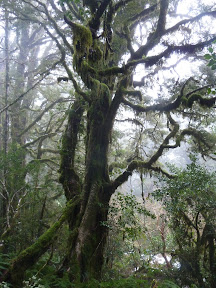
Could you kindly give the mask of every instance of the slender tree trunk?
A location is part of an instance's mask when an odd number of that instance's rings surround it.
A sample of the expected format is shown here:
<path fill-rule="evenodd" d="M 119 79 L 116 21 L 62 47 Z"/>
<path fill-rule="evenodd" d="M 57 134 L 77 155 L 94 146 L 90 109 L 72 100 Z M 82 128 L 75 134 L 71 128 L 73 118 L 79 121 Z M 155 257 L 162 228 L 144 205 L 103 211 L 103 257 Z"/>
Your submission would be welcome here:
<path fill-rule="evenodd" d="M 210 281 L 211 288 L 213 288 L 215 287 L 216 279 L 216 256 L 215 241 L 216 235 L 214 227 L 211 223 L 207 224 L 206 225 L 206 239 L 208 242 L 209 261 Z M 208 221 L 210 222 L 209 218 Z"/>
<path fill-rule="evenodd" d="M 7 9 L 5 11 L 5 56 L 4 54 L 5 62 L 5 84 L 4 105 L 6 106 L 8 105 L 9 87 L 9 18 L 8 20 L 9 15 Z M 8 205 L 9 197 L 7 189 L 7 166 L 7 161 L 5 161 L 4 165 L 2 181 L 3 186 L 2 193 L 3 197 L 2 202 L 2 220 L 3 218 L 2 224 L 3 222 L 2 231 L 9 228 L 10 225 L 9 220 Z M 3 144 L 2 146 L 4 155 L 6 156 L 8 151 L 8 136 L 9 118 L 8 111 L 6 108 L 5 114 L 3 120 L 3 132 L 2 139 Z"/>

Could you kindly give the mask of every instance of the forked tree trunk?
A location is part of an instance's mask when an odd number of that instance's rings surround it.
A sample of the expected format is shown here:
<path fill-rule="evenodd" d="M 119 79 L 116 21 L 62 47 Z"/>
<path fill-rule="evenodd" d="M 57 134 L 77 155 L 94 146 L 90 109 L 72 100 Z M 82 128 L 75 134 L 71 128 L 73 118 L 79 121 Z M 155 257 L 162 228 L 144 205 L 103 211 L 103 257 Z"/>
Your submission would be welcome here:
<path fill-rule="evenodd" d="M 79 101 L 75 102 L 70 114 L 67 128 L 63 140 L 61 170 L 61 175 L 60 180 L 63 185 L 67 199 L 70 199 L 79 192 L 81 196 L 80 210 L 77 213 L 77 219 L 69 219 L 69 225 L 71 232 L 71 236 L 68 243 L 68 254 L 64 263 L 64 268 L 70 271 L 70 279 L 83 282 L 93 278 L 100 279 L 103 262 L 104 247 L 107 237 L 107 228 L 103 224 L 107 219 L 110 197 L 114 191 L 111 187 L 108 172 L 108 151 L 113 124 L 113 120 L 119 104 L 117 103 L 111 110 L 111 98 L 112 76 L 107 76 L 103 77 L 95 74 L 89 74 L 86 68 L 89 64 L 97 70 L 102 66 L 104 60 L 96 39 L 92 39 L 90 29 L 71 22 L 66 19 L 66 21 L 72 27 L 74 36 L 74 47 L 75 51 L 73 59 L 75 69 L 82 79 L 86 86 L 90 91 L 88 99 L 85 99 L 85 107 L 88 102 L 86 128 L 85 172 L 81 181 L 76 172 L 76 166 L 74 161 L 79 128 L 83 110 Z M 91 49 L 93 55 L 88 55 Z"/>
<path fill-rule="evenodd" d="M 68 243 L 68 252 L 64 265 L 65 270 L 70 271 L 71 280 L 86 281 L 92 278 L 100 279 L 103 262 L 104 248 L 107 236 L 107 228 L 103 223 L 107 220 L 109 201 L 113 191 L 109 187 L 108 165 L 107 165 L 110 129 L 113 127 L 106 118 L 109 108 L 108 102 L 101 101 L 101 97 L 106 97 L 106 95 L 95 95 L 95 99 L 88 109 L 86 149 L 85 172 L 84 179 L 82 184 L 74 170 L 74 156 L 75 150 L 73 145 L 76 145 L 76 139 L 78 130 L 76 126 L 80 123 L 79 112 L 75 114 L 71 113 L 64 138 L 64 143 L 61 169 L 62 169 L 61 181 L 63 184 L 68 200 L 79 192 L 81 196 L 80 208 L 75 219 L 69 219 L 69 226 L 71 230 L 71 236 Z M 75 103 L 73 109 L 79 104 Z M 68 156 L 65 155 L 69 152 Z"/>

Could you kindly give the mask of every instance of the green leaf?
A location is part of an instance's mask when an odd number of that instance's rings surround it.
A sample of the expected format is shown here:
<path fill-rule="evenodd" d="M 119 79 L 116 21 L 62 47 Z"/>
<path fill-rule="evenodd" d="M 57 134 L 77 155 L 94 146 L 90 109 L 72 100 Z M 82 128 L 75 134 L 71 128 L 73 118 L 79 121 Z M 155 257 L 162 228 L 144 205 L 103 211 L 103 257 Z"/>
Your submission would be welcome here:
<path fill-rule="evenodd" d="M 211 53 L 213 53 L 213 48 L 211 47 L 207 50 Z"/>
<path fill-rule="evenodd" d="M 215 60 L 211 59 L 207 66 L 211 66 L 215 64 Z"/>
<path fill-rule="evenodd" d="M 211 68 L 212 70 L 216 70 L 216 64 L 214 64 Z"/>
<path fill-rule="evenodd" d="M 208 88 L 207 91 L 208 94 L 212 93 L 211 92 L 211 88 Z"/>
<path fill-rule="evenodd" d="M 205 53 L 204 58 L 208 60 L 211 59 L 211 55 L 210 54 L 206 54 Z"/>

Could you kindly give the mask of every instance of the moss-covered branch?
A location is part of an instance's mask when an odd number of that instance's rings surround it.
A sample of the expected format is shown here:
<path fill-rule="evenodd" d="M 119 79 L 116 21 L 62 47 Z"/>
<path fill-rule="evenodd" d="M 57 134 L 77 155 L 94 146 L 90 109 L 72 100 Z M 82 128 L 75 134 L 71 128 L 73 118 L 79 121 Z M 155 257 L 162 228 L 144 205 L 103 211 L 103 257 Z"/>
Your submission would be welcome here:
<path fill-rule="evenodd" d="M 134 170 L 144 169 L 147 171 L 153 171 L 157 173 L 160 173 L 168 177 L 168 178 L 172 178 L 176 176 L 174 175 L 173 175 L 163 169 L 160 166 L 156 166 L 150 165 L 148 161 L 145 161 L 133 160 L 128 166 L 126 170 L 113 181 L 112 182 L 110 185 L 112 189 L 109 190 L 114 192 L 119 186 L 120 186 L 128 180 L 128 179 L 132 174 Z"/>
<path fill-rule="evenodd" d="M 189 83 L 189 81 L 193 80 L 196 81 L 193 79 L 189 78 L 182 87 L 182 88 L 179 95 L 176 99 L 175 101 L 168 103 L 164 103 L 156 104 L 148 106 L 144 106 L 137 104 L 135 104 L 129 101 L 124 98 L 122 98 L 122 103 L 133 109 L 134 111 L 141 112 L 157 111 L 162 112 L 169 112 L 175 110 L 182 105 L 186 107 L 191 108 L 194 102 L 196 102 L 201 106 L 210 108 L 214 106 L 216 101 L 216 97 L 212 97 L 210 98 L 204 97 L 199 94 L 195 93 L 206 89 L 210 86 L 209 85 L 202 87 L 200 87 L 188 93 L 184 96 L 184 90 L 185 86 Z M 136 93 L 140 92 L 136 90 L 135 91 L 131 91 L 130 94 Z"/>
<path fill-rule="evenodd" d="M 78 175 L 75 172 L 74 166 L 75 152 L 77 147 L 78 136 L 80 129 L 80 125 L 84 109 L 83 101 L 81 99 L 77 98 L 69 111 L 68 120 L 67 126 L 64 134 L 62 138 L 61 160 L 60 169 L 60 177 L 59 179 L 63 186 L 67 200 L 71 199 L 76 195 L 80 193 L 80 183 Z"/>
<path fill-rule="evenodd" d="M 159 103 L 161 104 L 156 104 L 148 106 L 145 106 L 134 104 L 133 103 L 129 101 L 124 98 L 122 99 L 122 103 L 128 106 L 134 110 L 134 111 L 141 112 L 157 111 L 164 112 L 168 112 L 176 109 L 180 106 L 181 102 L 181 98 L 180 96 L 176 98 L 176 100 L 170 103 L 164 103 L 166 104 Z"/>
<path fill-rule="evenodd" d="M 24 278 L 25 271 L 33 266 L 37 261 L 48 249 L 55 239 L 56 234 L 62 225 L 67 219 L 73 215 L 73 212 L 77 205 L 79 205 L 80 200 L 81 199 L 77 197 L 70 201 L 69 201 L 62 215 L 59 220 L 52 225 L 43 235 L 41 235 L 37 241 L 29 247 L 23 251 L 12 261 L 11 265 L 6 273 L 4 274 L 3 281 L 6 281 L 12 284 L 14 288 L 18 288 L 22 287 L 22 282 Z"/>
<path fill-rule="evenodd" d="M 154 171 L 165 175 L 170 178 L 175 177 L 166 171 L 161 168 L 160 166 L 156 165 L 157 161 L 160 157 L 165 149 L 168 148 L 168 144 L 171 138 L 175 137 L 179 129 L 179 126 L 176 121 L 172 118 L 170 114 L 168 112 L 167 116 L 170 123 L 173 127 L 173 130 L 167 135 L 158 149 L 151 158 L 147 161 L 133 160 L 128 166 L 126 170 L 111 183 L 112 188 L 115 189 L 121 185 L 128 180 L 129 176 L 131 176 L 133 171 L 139 169 L 145 169 L 150 171 Z"/>
<path fill-rule="evenodd" d="M 195 94 L 193 94 L 187 99 L 188 98 L 183 98 L 184 103 L 187 107 L 192 108 L 193 103 L 196 102 L 201 106 L 210 108 L 214 106 L 216 101 L 216 97 L 209 98 L 205 98 L 203 97 L 199 94 L 193 93 Z"/>
<path fill-rule="evenodd" d="M 209 150 L 214 148 L 215 146 L 215 139 L 212 139 L 211 134 L 205 131 L 200 131 L 196 129 L 188 128 L 186 129 L 184 129 L 176 139 L 176 143 L 172 145 L 164 145 L 164 148 L 168 148 L 168 149 L 172 148 L 176 148 L 180 146 L 180 142 L 184 139 L 184 137 L 188 135 L 194 137 L 199 146 L 200 149 L 202 144 L 204 148 L 205 147 Z"/>
<path fill-rule="evenodd" d="M 160 158 L 162 154 L 165 149 L 166 145 L 168 145 L 168 144 L 170 140 L 171 139 L 175 137 L 179 130 L 179 126 L 177 122 L 171 117 L 170 113 L 167 113 L 167 117 L 170 123 L 173 127 L 173 128 L 169 134 L 167 135 L 158 149 L 150 159 L 148 162 L 148 165 L 151 166 Z"/>
<path fill-rule="evenodd" d="M 79 86 L 77 82 L 73 76 L 73 73 L 72 72 L 66 63 L 65 59 L 63 62 L 62 60 L 62 63 L 67 73 L 69 78 L 72 82 L 76 92 L 81 96 L 82 96 L 85 101 L 90 102 L 90 100 L 87 94 L 88 93 L 86 93 L 83 91 L 82 90 Z"/>
<path fill-rule="evenodd" d="M 127 118 L 123 119 L 119 120 L 121 119 L 115 119 L 116 122 L 130 122 L 136 125 L 143 127 L 143 123 L 140 121 L 134 118 Z"/>
<path fill-rule="evenodd" d="M 154 47 L 158 42 L 159 44 L 159 39 L 155 40 L 154 39 L 154 43 L 148 43 L 140 47 L 133 55 L 129 61 L 126 65 L 125 64 L 126 68 L 129 66 L 135 66 L 142 63 L 146 64 L 148 66 L 152 66 L 158 62 L 158 61 L 164 57 L 166 58 L 168 57 L 174 52 L 182 53 L 183 54 L 194 53 L 205 47 L 209 46 L 212 42 L 216 40 L 216 36 L 215 36 L 210 39 L 205 41 L 194 44 L 179 45 L 167 46 L 167 49 L 166 49 L 161 53 L 157 55 L 149 57 L 143 58 L 143 56 L 147 55 L 148 51 Z M 155 43 L 156 40 L 157 40 L 157 43 Z"/>

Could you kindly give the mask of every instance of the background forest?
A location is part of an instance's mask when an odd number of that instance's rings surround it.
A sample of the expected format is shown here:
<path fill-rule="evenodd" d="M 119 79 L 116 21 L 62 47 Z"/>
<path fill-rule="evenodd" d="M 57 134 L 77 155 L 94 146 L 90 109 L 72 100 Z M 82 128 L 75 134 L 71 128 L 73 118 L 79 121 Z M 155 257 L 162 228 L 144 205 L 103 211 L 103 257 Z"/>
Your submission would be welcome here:
<path fill-rule="evenodd" d="M 164 288 L 168 287 L 214 288 L 216 281 L 216 171 L 215 167 L 216 153 L 216 88 L 216 5 L 214 1 L 150 0 L 39 0 L 6 1 L 1 0 L 0 5 L 0 168 L 0 288 L 87 287 L 123 287 Z"/>

